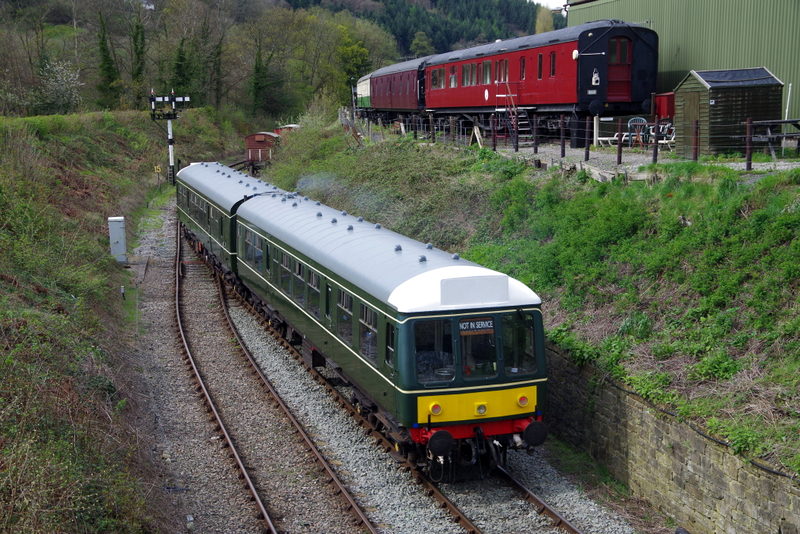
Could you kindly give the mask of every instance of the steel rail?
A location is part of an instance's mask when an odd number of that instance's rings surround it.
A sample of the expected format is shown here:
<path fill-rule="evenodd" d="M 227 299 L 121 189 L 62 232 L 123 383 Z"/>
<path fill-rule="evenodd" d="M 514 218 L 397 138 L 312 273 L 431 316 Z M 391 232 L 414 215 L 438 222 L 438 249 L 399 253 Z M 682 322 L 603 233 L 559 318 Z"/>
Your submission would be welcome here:
<path fill-rule="evenodd" d="M 515 478 L 511 473 L 501 466 L 497 466 L 496 470 L 501 476 L 505 480 L 523 495 L 524 499 L 533 504 L 539 515 L 544 514 L 551 518 L 554 522 L 554 526 L 573 534 L 582 534 L 579 530 L 555 510 L 548 505 Z"/>
<path fill-rule="evenodd" d="M 368 435 L 375 440 L 375 444 L 388 453 L 392 453 L 393 457 L 402 469 L 407 470 L 423 488 L 426 494 L 436 500 L 442 508 L 447 510 L 456 522 L 465 529 L 468 534 L 482 534 L 481 529 L 476 525 L 459 509 L 457 505 L 444 495 L 432 481 L 412 462 L 400 455 L 394 453 L 395 449 L 393 443 L 382 433 L 345 397 L 320 373 L 312 366 L 305 362 L 300 352 L 273 327 L 268 320 L 241 295 L 237 292 L 233 291 L 240 303 L 254 315 L 274 339 L 291 354 L 334 399 L 341 406 L 349 412 L 360 426 L 366 430 Z"/>
<path fill-rule="evenodd" d="M 313 454 L 317 463 L 321 465 L 329 479 L 334 485 L 338 494 L 346 501 L 349 511 L 355 515 L 359 524 L 374 534 L 378 534 L 378 530 L 338 476 L 333 468 L 315 444 L 302 423 L 298 420 L 270 381 L 263 372 L 244 341 L 230 316 L 228 303 L 221 278 L 217 275 L 215 277 L 223 312 L 229 329 L 236 339 L 238 344 L 249 364 L 273 399 L 296 429 L 308 448 Z"/>
<path fill-rule="evenodd" d="M 259 513 L 262 517 L 268 532 L 278 534 L 278 530 L 273 523 L 264 503 L 251 479 L 230 435 L 227 430 L 220 414 L 204 382 L 194 358 L 184 329 L 180 304 L 181 300 L 182 258 L 182 247 L 181 226 L 178 222 L 176 234 L 175 273 L 175 313 L 177 328 L 182 344 L 185 358 L 191 367 L 208 409 L 213 414 L 217 428 L 224 438 L 225 444 L 230 451 L 230 455 L 234 460 L 241 477 L 250 493 Z"/>

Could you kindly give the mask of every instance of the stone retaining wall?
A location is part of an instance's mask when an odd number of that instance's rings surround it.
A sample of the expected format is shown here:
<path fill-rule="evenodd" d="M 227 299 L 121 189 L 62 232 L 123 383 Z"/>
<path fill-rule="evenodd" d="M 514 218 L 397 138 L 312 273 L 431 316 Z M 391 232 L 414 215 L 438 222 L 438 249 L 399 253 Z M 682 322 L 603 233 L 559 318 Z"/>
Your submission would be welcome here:
<path fill-rule="evenodd" d="M 628 392 L 612 383 L 592 366 L 578 368 L 554 347 L 547 347 L 550 370 L 546 419 L 554 434 L 586 451 L 595 459 L 606 466 L 614 477 L 628 486 L 634 495 L 647 500 L 692 534 L 741 533 L 800 534 L 800 481 L 767 472 L 734 455 L 729 448 L 699 434 L 673 417 L 656 409 L 637 395 Z"/>

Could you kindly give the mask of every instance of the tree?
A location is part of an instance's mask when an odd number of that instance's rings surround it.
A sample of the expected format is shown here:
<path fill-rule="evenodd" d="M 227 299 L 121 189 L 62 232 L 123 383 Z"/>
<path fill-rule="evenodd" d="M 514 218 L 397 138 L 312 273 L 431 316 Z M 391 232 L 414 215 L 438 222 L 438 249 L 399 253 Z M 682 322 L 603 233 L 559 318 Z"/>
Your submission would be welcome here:
<path fill-rule="evenodd" d="M 119 106 L 121 93 L 121 81 L 119 71 L 110 49 L 105 21 L 101 13 L 99 16 L 100 28 L 98 39 L 99 54 L 100 58 L 99 73 L 100 78 L 97 85 L 100 96 L 97 103 L 103 108 L 112 109 Z"/>
<path fill-rule="evenodd" d="M 136 17 L 133 22 L 130 30 L 131 34 L 130 38 L 131 42 L 131 88 L 133 95 L 133 100 L 135 108 L 139 108 L 145 91 L 144 82 L 145 56 L 146 52 L 145 37 L 145 29 L 141 19 L 141 15 L 138 11 Z"/>
<path fill-rule="evenodd" d="M 550 31 L 554 29 L 552 12 L 547 7 L 539 5 L 537 12 L 535 32 L 537 34 L 544 33 Z"/>
<path fill-rule="evenodd" d="M 83 84 L 79 80 L 79 72 L 67 61 L 55 61 L 45 60 L 40 72 L 41 85 L 34 91 L 32 102 L 32 112 L 39 114 L 63 114 L 76 111 L 81 103 L 80 88 Z"/>
<path fill-rule="evenodd" d="M 411 53 L 416 57 L 421 57 L 431 55 L 435 53 L 435 50 L 431 40 L 425 32 L 421 31 L 417 31 L 415 34 L 410 46 Z"/>

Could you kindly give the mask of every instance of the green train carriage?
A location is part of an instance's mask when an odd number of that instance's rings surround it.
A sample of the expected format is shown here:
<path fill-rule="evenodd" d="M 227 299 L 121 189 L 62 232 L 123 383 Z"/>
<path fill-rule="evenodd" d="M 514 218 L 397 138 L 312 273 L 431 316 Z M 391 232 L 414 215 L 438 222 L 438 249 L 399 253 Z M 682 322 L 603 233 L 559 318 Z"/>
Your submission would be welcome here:
<path fill-rule="evenodd" d="M 236 224 L 236 272 L 254 299 L 301 349 L 311 364 L 323 365 L 326 361 L 356 388 L 361 406 L 383 422 L 398 447 L 441 469 L 480 461 L 501 462 L 508 448 L 529 448 L 544 441 L 545 432 L 541 417 L 546 379 L 540 299 L 521 282 L 352 216 L 294 194 L 275 190 L 246 199 L 230 217 Z M 220 180 L 199 167 L 198 173 L 182 170 L 178 178 L 186 184 Z"/>

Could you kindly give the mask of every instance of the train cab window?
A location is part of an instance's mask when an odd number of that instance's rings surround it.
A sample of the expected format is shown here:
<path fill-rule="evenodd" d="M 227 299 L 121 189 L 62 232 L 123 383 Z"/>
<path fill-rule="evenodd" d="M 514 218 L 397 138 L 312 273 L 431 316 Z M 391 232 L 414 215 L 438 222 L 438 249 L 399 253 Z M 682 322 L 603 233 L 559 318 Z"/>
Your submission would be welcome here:
<path fill-rule="evenodd" d="M 459 331 L 462 349 L 463 376 L 467 379 L 479 379 L 497 376 L 498 353 L 496 340 L 495 321 L 494 317 L 489 316 L 459 320 Z"/>
<path fill-rule="evenodd" d="M 353 302 L 352 295 L 340 289 L 338 293 L 337 310 L 337 328 L 338 334 L 341 339 L 349 344 L 352 344 L 353 331 L 352 318 L 352 310 Z"/>
<path fill-rule="evenodd" d="M 520 81 L 522 81 L 526 79 L 526 58 L 521 56 L 520 61 Z"/>
<path fill-rule="evenodd" d="M 534 319 L 530 313 L 516 314 L 503 316 L 502 321 L 503 358 L 505 375 L 510 378 L 528 376 L 537 372 L 537 367 L 534 349 Z"/>
<path fill-rule="evenodd" d="M 394 367 L 395 341 L 395 329 L 394 324 L 387 322 L 386 325 L 386 342 L 385 361 L 387 365 L 392 368 Z"/>
<path fill-rule="evenodd" d="M 305 279 L 305 265 L 299 261 L 295 261 L 293 272 L 294 276 L 293 283 L 293 297 L 295 301 L 302 305 L 306 304 L 305 303 L 306 282 Z"/>
<path fill-rule="evenodd" d="M 314 317 L 320 318 L 320 279 L 319 274 L 308 268 L 308 303 L 307 307 Z"/>
<path fill-rule="evenodd" d="M 360 305 L 359 327 L 360 353 L 374 364 L 377 362 L 377 311 L 364 304 Z"/>
<path fill-rule="evenodd" d="M 443 89 L 445 86 L 445 78 L 444 80 L 445 73 L 444 68 L 439 68 L 431 70 L 431 89 Z"/>
<path fill-rule="evenodd" d="M 482 61 L 482 84 L 486 85 L 491 84 L 492 80 L 492 60 Z"/>
<path fill-rule="evenodd" d="M 631 40 L 626 37 L 616 37 L 609 40 L 609 64 L 614 65 L 625 65 L 630 64 L 631 53 L 630 55 Z"/>
<path fill-rule="evenodd" d="M 543 77 L 543 54 L 538 54 L 537 75 L 537 79 L 541 80 Z"/>
<path fill-rule="evenodd" d="M 417 381 L 423 384 L 455 380 L 455 366 L 453 348 L 452 324 L 450 320 L 444 319 L 434 319 L 432 320 L 421 320 L 414 323 L 414 349 Z"/>
<path fill-rule="evenodd" d="M 554 77 L 556 74 L 556 53 L 554 52 L 550 52 L 550 77 Z"/>

